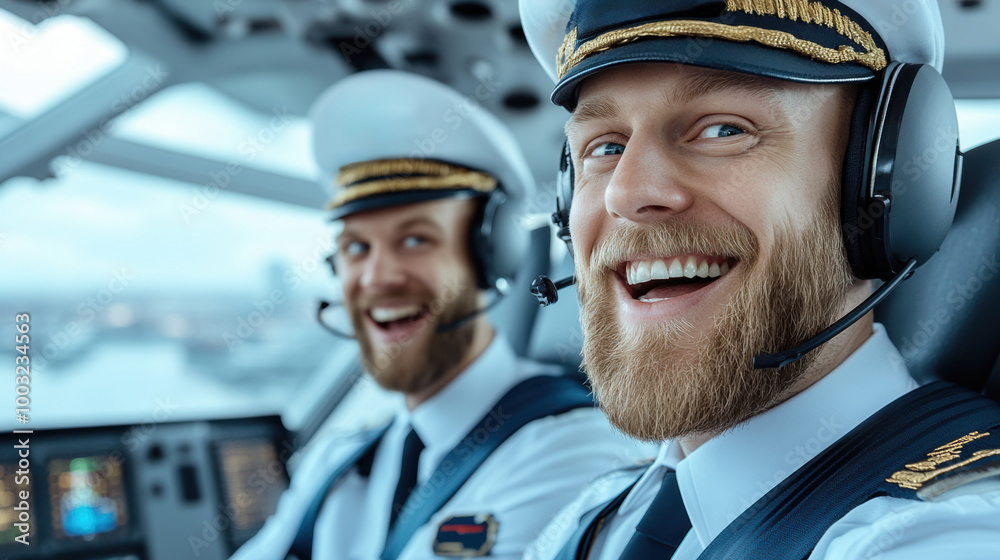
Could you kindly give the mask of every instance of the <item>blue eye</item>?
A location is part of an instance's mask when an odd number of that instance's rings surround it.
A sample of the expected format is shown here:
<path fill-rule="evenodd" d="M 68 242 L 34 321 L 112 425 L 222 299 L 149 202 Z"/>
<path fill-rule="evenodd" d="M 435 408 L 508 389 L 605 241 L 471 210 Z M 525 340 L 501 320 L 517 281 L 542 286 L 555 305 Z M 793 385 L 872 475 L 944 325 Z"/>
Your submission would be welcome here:
<path fill-rule="evenodd" d="M 415 235 L 411 235 L 404 238 L 403 243 L 403 248 L 415 248 L 427 243 L 427 239 L 423 237 Z"/>
<path fill-rule="evenodd" d="M 625 146 L 617 143 L 609 142 L 600 145 L 589 154 L 592 156 L 603 156 L 620 155 L 624 152 Z"/>
<path fill-rule="evenodd" d="M 705 128 L 699 136 L 699 138 L 722 138 L 742 134 L 746 134 L 744 130 L 736 126 L 727 124 L 717 124 Z"/>
<path fill-rule="evenodd" d="M 356 256 L 361 254 L 367 251 L 369 247 L 368 244 L 358 241 L 353 241 L 348 243 L 344 249 L 344 253 L 349 256 Z"/>

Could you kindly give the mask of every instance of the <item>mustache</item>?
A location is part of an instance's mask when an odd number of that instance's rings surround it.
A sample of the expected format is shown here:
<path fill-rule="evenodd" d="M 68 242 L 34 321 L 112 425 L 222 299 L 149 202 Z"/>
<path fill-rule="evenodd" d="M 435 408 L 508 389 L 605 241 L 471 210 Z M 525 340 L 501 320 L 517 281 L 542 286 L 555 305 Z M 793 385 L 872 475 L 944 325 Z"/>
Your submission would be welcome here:
<path fill-rule="evenodd" d="M 590 256 L 590 269 L 595 272 L 603 270 L 616 271 L 620 263 L 642 256 L 667 256 L 686 253 L 696 253 L 734 258 L 753 266 L 760 250 L 756 236 L 745 225 L 739 224 L 723 227 L 702 225 L 696 223 L 668 221 L 644 225 L 628 223 L 616 229 L 595 244 Z"/>

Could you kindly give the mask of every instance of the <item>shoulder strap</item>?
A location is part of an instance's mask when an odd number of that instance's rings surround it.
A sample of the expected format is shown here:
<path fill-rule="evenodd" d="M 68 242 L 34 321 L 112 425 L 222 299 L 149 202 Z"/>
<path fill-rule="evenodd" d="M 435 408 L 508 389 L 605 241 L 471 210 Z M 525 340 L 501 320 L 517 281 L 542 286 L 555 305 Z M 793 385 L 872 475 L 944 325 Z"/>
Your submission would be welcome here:
<path fill-rule="evenodd" d="M 638 481 L 637 479 L 617 495 L 585 512 L 579 519 L 577 529 L 571 534 L 554 560 L 579 560 L 587 558 L 595 536 L 608 516 L 617 512 L 619 508 Z"/>
<path fill-rule="evenodd" d="M 361 469 L 363 464 L 367 466 L 366 470 L 370 473 L 370 467 L 376 448 L 393 422 L 390 422 L 384 426 L 361 433 L 358 437 L 362 442 L 354 453 L 349 456 L 347 460 L 331 473 L 321 486 L 309 506 L 292 543 L 289 553 L 296 555 L 300 560 L 310 560 L 311 556 L 315 524 L 322 506 L 331 488 L 351 470 L 357 464 Z"/>
<path fill-rule="evenodd" d="M 795 472 L 744 512 L 710 543 L 698 560 L 732 560 L 768 557 L 776 550 L 782 550 L 782 558 L 807 558 L 824 533 L 837 521 L 854 508 L 879 495 L 920 500 L 917 490 L 940 476 L 953 475 L 982 459 L 996 459 L 1000 449 L 1000 405 L 978 394 L 946 382 L 935 382 L 908 393 L 879 411 Z"/>
<path fill-rule="evenodd" d="M 528 379 L 518 384 L 502 397 L 460 443 L 444 457 L 431 477 L 412 491 L 388 537 L 386 546 L 381 556 L 382 560 L 394 560 L 401 554 L 412 535 L 449 501 L 481 464 L 507 439 L 523 426 L 537 419 L 570 411 L 575 409 L 595 406 L 588 391 L 577 378 L 567 375 L 543 375 Z"/>

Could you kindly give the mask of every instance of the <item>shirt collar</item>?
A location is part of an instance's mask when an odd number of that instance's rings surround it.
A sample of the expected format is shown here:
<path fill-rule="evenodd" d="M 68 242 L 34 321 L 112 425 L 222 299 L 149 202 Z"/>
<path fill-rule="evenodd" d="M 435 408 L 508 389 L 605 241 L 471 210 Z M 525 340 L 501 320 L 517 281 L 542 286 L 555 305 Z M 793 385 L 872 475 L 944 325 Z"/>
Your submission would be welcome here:
<path fill-rule="evenodd" d="M 633 488 L 623 501 L 618 510 L 618 515 L 627 516 L 638 508 L 648 506 L 655 495 L 666 474 L 670 470 L 676 470 L 676 466 L 683 456 L 679 446 L 666 443 L 661 445 L 654 461 L 639 478 Z"/>
<path fill-rule="evenodd" d="M 525 376 L 525 368 L 518 367 L 518 358 L 504 337 L 498 333 L 484 352 L 468 367 L 438 393 L 411 411 L 404 410 L 399 413 L 397 421 L 410 426 L 416 431 L 425 447 L 421 455 L 420 466 L 421 479 L 430 474 L 429 470 L 436 467 L 442 458 L 460 442 L 487 413 L 502 396 Z"/>
<path fill-rule="evenodd" d="M 663 444 L 657 459 L 636 485 L 638 503 L 649 503 L 640 496 L 648 493 L 642 485 L 650 485 L 654 494 L 667 468 L 675 468 L 683 500 L 694 530 L 704 548 L 741 513 L 793 472 L 880 409 L 917 386 L 906 370 L 903 359 L 888 337 L 882 325 L 875 323 L 872 335 L 853 354 L 827 375 L 801 393 L 773 408 L 710 440 L 685 458 L 676 440 Z"/>

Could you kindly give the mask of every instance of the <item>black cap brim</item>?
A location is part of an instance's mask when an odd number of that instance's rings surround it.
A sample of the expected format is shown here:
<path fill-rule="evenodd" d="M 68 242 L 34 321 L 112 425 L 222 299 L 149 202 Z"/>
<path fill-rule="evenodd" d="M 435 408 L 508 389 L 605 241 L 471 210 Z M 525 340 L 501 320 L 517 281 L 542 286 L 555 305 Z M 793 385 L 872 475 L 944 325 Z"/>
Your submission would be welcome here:
<path fill-rule="evenodd" d="M 736 42 L 727 40 L 690 37 L 659 37 L 645 39 L 621 45 L 589 56 L 572 68 L 556 86 L 551 96 L 552 102 L 571 110 L 575 108 L 582 80 L 606 69 L 623 64 L 645 62 L 671 62 L 721 70 L 738 72 L 804 83 L 832 83 L 863 82 L 873 79 L 876 72 L 860 64 L 846 63 L 829 63 L 811 59 L 799 54 L 750 42 Z"/>
<path fill-rule="evenodd" d="M 417 190 L 392 192 L 369 196 L 354 200 L 332 209 L 329 217 L 331 221 L 343 218 L 350 215 L 391 207 L 432 201 L 450 198 L 471 198 L 488 196 L 488 193 L 467 188 L 454 189 Z"/>

